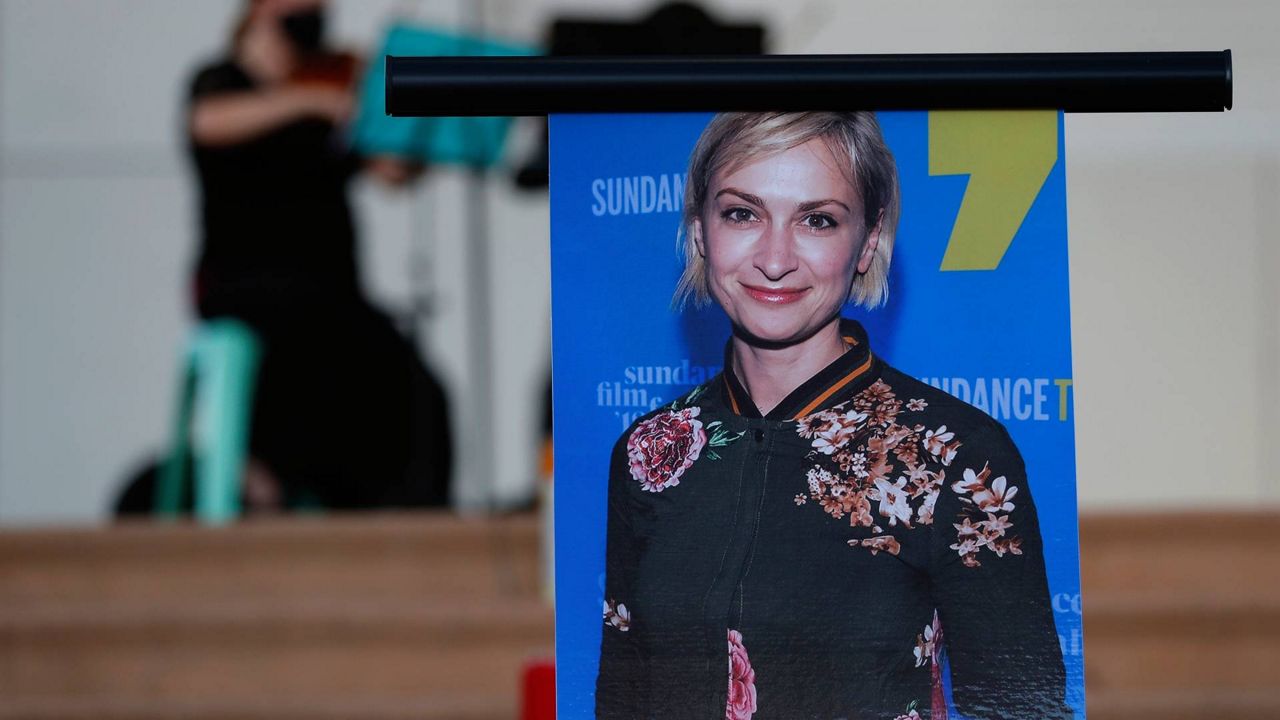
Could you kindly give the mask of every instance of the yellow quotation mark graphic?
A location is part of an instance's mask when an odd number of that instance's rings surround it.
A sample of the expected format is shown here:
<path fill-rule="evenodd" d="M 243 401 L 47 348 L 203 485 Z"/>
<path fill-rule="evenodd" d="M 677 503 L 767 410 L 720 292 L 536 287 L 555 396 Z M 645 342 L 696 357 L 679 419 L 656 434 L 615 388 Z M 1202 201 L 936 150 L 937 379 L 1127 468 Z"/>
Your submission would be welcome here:
<path fill-rule="evenodd" d="M 938 111 L 929 113 L 929 175 L 969 175 L 969 181 L 940 267 L 941 271 L 962 270 L 992 270 L 997 268 L 1056 161 L 1058 153 L 1058 113 L 1054 111 Z"/>

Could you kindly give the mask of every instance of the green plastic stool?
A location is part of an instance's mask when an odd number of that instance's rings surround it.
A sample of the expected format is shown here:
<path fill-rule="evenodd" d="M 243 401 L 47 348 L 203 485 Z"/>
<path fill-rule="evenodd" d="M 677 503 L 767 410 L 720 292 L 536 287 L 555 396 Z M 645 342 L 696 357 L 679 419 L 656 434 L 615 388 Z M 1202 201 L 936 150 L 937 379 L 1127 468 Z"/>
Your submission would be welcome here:
<path fill-rule="evenodd" d="M 246 463 L 255 383 L 261 351 L 258 337 L 245 323 L 231 319 L 217 319 L 199 324 L 186 347 L 170 453 L 161 471 L 156 493 L 155 511 L 158 516 L 170 518 L 178 516 L 185 501 L 187 456 L 192 454 L 195 495 L 193 508 L 196 519 L 207 524 L 225 524 L 240 515 L 241 482 Z"/>

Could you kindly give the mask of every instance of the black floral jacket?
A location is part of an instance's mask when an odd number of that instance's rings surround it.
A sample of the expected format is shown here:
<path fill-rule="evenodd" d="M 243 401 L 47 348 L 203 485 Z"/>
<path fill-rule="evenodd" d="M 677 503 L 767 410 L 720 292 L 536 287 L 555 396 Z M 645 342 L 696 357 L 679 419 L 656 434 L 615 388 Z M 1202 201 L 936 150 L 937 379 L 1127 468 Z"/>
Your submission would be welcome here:
<path fill-rule="evenodd" d="M 946 717 L 939 658 L 948 658 L 956 708 L 969 718 L 1070 718 L 1064 703 L 1064 671 L 1047 588 L 1037 517 L 1021 458 L 1004 427 L 981 411 L 889 367 L 871 353 L 862 327 L 848 320 L 841 326 L 851 349 L 762 418 L 726 360 L 726 372 L 669 405 L 640 418 L 619 440 L 612 457 L 609 490 L 604 625 L 596 695 L 597 718 L 892 720 Z"/>

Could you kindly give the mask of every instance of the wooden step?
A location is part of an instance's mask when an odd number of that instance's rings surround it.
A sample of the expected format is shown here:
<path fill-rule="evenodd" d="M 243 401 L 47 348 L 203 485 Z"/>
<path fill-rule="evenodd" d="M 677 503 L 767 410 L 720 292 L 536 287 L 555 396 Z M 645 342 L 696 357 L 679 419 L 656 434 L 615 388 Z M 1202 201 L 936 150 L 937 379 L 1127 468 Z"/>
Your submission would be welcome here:
<path fill-rule="evenodd" d="M 1267 719 L 1280 718 L 1280 692 L 1273 688 L 1247 691 L 1227 690 L 1202 685 L 1191 688 L 1168 688 L 1157 691 L 1097 691 L 1087 687 L 1088 720 L 1215 720 L 1231 718 Z"/>
<path fill-rule="evenodd" d="M 533 596 L 539 593 L 539 523 L 531 515 L 492 520 L 466 519 L 444 514 L 375 514 L 369 515 L 289 518 L 246 522 L 212 530 L 187 524 L 130 523 L 105 530 L 25 530 L 0 533 L 0 613 L 25 604 L 68 598 L 90 598 L 104 602 L 149 602 L 181 604 L 199 600 L 250 597 L 266 600 L 304 596 L 414 598 L 449 598 L 516 593 Z"/>
<path fill-rule="evenodd" d="M 97 530 L 23 530 L 0 535 L 0 718 L 388 718 L 515 718 L 520 674 L 525 662 L 553 655 L 553 614 L 541 599 L 538 562 L 539 525 L 535 517 L 463 519 L 445 515 L 377 515 L 283 518 L 212 529 L 183 524 L 136 524 Z"/>
<path fill-rule="evenodd" d="M 89 698 L 17 698 L 0 703 L 0 720 L 382 720 L 515 720 L 519 712 L 502 693 L 455 695 L 438 694 L 426 699 L 390 700 L 380 697 L 321 698 L 317 699 L 278 697 L 252 698 L 224 698 L 194 701 L 168 698 L 156 700 L 124 699 L 106 696 Z"/>
<path fill-rule="evenodd" d="M 1114 594 L 1170 598 L 1211 596 L 1263 598 L 1268 605 L 1280 603 L 1280 511 L 1254 512 L 1176 512 L 1145 514 L 1096 513 L 1083 516 L 1080 521 L 1081 571 L 1086 609 L 1093 599 Z"/>
<path fill-rule="evenodd" d="M 1262 603 L 1183 600 L 1167 598 L 1117 601 L 1102 597 L 1088 599 L 1084 619 L 1084 642 L 1086 665 L 1086 686 L 1090 699 L 1096 693 L 1179 690 L 1206 686 L 1225 693 L 1263 688 L 1280 688 L 1280 607 Z"/>
<path fill-rule="evenodd" d="M 0 675 L 0 698 L 22 694 L 71 696 L 115 692 L 127 697 L 216 698 L 228 693 L 242 696 L 383 695 L 410 698 L 451 691 L 489 693 L 497 676 L 512 689 L 524 662 L 534 657 L 550 657 L 553 648 L 551 612 L 535 600 L 494 601 L 436 604 L 399 601 L 370 604 L 318 601 L 278 606 L 247 601 L 179 607 L 68 606 L 33 609 L 0 619 L 5 656 L 13 660 Z"/>

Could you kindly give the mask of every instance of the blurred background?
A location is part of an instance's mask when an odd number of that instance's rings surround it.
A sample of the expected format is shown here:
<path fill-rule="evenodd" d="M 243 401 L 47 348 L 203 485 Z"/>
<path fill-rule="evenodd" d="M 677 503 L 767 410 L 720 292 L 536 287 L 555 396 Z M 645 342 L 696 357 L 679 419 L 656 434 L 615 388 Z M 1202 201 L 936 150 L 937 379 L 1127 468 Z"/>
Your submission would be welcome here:
<path fill-rule="evenodd" d="M 1280 718 L 1280 584 L 1280 257 L 1279 6 L 1267 0 L 1038 1 L 728 0 L 672 8 L 631 0 L 332 0 L 317 21 L 307 0 L 0 0 L 0 698 L 0 717 L 534 717 L 546 701 L 551 626 L 537 508 L 548 484 L 549 280 L 543 120 L 527 118 L 496 128 L 479 147 L 390 139 L 362 123 L 359 81 L 391 42 L 485 53 L 581 53 L 626 47 L 611 32 L 675 53 L 754 38 L 769 53 L 1015 52 L 1233 49 L 1235 109 L 1225 114 L 1067 115 L 1066 124 L 1077 443 L 1091 711 L 1098 717 L 1204 717 L 1238 711 Z M 313 223 L 286 256 L 264 256 L 226 239 Z M 218 531 L 146 518 L 179 514 L 203 502 L 214 522 L 253 517 Z M 243 107 L 208 101 L 276 85 L 292 88 L 271 105 Z M 235 477 L 231 490 L 199 497 L 193 476 Z M 225 208 L 256 202 L 251 228 L 230 226 Z M 283 47 L 305 48 L 315 62 L 305 72 L 280 57 Z M 210 357 L 258 371 L 226 375 Z M 323 192 L 332 214 L 306 220 Z M 284 126 L 299 131 L 280 143 L 262 140 Z"/>

